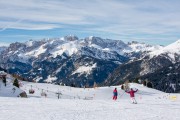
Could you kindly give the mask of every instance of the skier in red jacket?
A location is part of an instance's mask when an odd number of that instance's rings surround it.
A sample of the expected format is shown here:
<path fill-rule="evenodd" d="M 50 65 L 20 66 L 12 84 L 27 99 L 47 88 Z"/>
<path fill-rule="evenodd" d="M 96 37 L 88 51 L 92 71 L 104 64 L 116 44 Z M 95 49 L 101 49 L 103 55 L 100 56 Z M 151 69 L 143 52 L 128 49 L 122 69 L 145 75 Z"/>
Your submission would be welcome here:
<path fill-rule="evenodd" d="M 117 94 L 118 96 L 117 89 L 118 88 L 115 88 L 113 92 L 113 100 L 117 100 Z"/>
<path fill-rule="evenodd" d="M 131 100 L 133 104 L 137 104 L 137 102 L 136 102 L 134 93 L 138 91 L 138 88 L 135 92 L 131 87 L 131 90 L 127 92 L 126 90 L 125 92 L 130 94 Z"/>

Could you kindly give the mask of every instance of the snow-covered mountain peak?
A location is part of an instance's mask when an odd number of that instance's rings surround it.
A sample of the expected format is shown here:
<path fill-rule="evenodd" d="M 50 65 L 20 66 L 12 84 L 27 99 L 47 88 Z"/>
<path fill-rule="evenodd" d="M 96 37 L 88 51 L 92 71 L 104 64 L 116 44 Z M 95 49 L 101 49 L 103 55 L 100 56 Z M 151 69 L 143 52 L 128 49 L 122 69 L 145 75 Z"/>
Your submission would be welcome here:
<path fill-rule="evenodd" d="M 175 42 L 165 47 L 164 50 L 173 50 L 170 52 L 173 52 L 180 53 L 180 39 Z"/>
<path fill-rule="evenodd" d="M 156 50 L 152 52 L 149 53 L 151 58 L 155 56 L 164 55 L 168 55 L 169 58 L 174 61 L 177 59 L 177 61 L 179 61 L 180 51 L 180 40 L 177 40 L 177 41 L 169 45 L 158 50 Z"/>
<path fill-rule="evenodd" d="M 175 54 L 173 53 L 180 54 L 180 40 L 177 41 L 159 50 L 153 52 L 150 54 L 159 55 L 165 53 L 170 53 Z"/>

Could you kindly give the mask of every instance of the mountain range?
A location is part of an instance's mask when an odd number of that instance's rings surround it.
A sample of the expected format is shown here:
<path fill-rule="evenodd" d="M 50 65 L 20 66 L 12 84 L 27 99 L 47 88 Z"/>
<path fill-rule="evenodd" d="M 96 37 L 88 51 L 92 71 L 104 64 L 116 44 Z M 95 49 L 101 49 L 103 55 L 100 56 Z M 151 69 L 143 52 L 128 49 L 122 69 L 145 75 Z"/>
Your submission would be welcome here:
<path fill-rule="evenodd" d="M 139 43 L 135 41 L 129 42 L 127 44 L 120 40 L 103 39 L 99 37 L 94 37 L 92 36 L 81 39 L 74 35 L 71 35 L 60 38 L 48 39 L 38 40 L 40 41 L 30 40 L 24 43 L 15 42 L 11 44 L 7 47 L 0 47 L 0 67 L 7 70 L 10 73 L 17 74 L 22 76 L 29 81 L 44 82 L 59 84 L 63 83 L 63 84 L 79 86 L 84 85 L 88 86 L 92 86 L 95 82 L 100 85 L 115 85 L 120 84 L 127 80 L 132 80 L 138 78 L 143 80 L 147 79 L 152 82 L 155 88 L 164 91 L 169 92 L 179 92 L 178 87 L 180 79 L 179 75 L 180 49 L 180 40 L 167 46 L 154 45 L 150 45 L 143 43 Z M 166 74 L 158 74 L 163 71 L 166 71 Z M 168 69 L 172 67 L 173 71 Z M 162 86 L 167 85 L 166 88 Z"/>

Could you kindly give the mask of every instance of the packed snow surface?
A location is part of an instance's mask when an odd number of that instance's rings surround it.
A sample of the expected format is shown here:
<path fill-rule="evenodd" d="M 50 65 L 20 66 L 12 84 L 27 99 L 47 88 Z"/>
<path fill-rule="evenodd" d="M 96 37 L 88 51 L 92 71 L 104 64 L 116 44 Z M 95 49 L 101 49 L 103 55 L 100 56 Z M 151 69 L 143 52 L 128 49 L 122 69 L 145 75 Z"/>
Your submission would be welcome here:
<path fill-rule="evenodd" d="M 180 94 L 169 94 L 165 93 L 136 84 L 131 84 L 130 87 L 140 90 L 135 94 L 138 104 L 131 104 L 131 102 L 128 94 L 121 90 L 119 86 L 101 87 L 95 88 L 74 88 L 66 86 L 62 86 L 49 84 L 31 83 L 23 82 L 21 89 L 26 91 L 28 94 L 28 98 L 0 97 L 0 120 L 62 120 L 180 120 Z M 117 101 L 112 101 L 112 91 L 116 87 L 118 91 L 118 97 Z M 31 88 L 35 90 L 35 94 L 29 94 L 28 92 Z M 47 94 L 47 97 L 41 95 L 42 92 Z M 59 99 L 57 98 L 59 93 Z"/>

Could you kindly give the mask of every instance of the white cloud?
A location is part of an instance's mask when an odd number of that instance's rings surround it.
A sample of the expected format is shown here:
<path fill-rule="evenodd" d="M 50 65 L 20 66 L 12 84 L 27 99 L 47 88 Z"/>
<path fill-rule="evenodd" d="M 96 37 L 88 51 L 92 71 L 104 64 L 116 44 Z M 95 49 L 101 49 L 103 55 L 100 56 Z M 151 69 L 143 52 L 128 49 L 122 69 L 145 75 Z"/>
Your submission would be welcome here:
<path fill-rule="evenodd" d="M 109 1 L 110 0 L 90 0 L 92 1 L 84 0 L 80 1 L 74 0 L 65 0 L 67 1 L 54 0 L 50 1 L 46 0 L 25 0 L 27 1 L 21 0 L 4 0 L 0 2 L 0 17 L 5 19 L 3 20 L 9 19 L 16 20 L 15 23 L 18 20 L 24 20 L 23 24 L 27 24 L 25 21 L 27 20 L 33 22 L 29 25 L 37 25 L 41 22 L 44 23 L 43 26 L 47 25 L 47 27 L 42 28 L 44 29 L 49 28 L 51 22 L 51 28 L 58 26 L 53 24 L 69 24 L 69 25 L 73 24 L 77 25 L 88 24 L 92 24 L 97 25 L 102 24 L 102 26 L 109 26 L 114 24 L 117 25 L 124 25 L 123 28 L 127 28 L 134 27 L 141 27 L 151 27 L 152 24 L 161 23 L 168 23 L 169 20 L 174 23 L 173 25 L 180 26 L 179 22 L 180 18 L 178 12 L 174 10 L 172 15 L 170 11 L 177 8 L 172 8 L 171 5 L 167 4 L 167 1 L 155 2 L 157 3 L 149 2 L 144 2 L 140 1 L 134 2 L 133 1 L 129 2 L 125 2 L 113 0 Z M 16 26 L 13 28 L 20 26 L 25 26 L 25 28 L 29 28 L 24 25 L 17 24 L 15 25 L 11 25 L 11 27 Z M 162 26 L 171 26 L 172 24 L 166 24 Z M 160 6 L 163 2 L 165 6 Z M 41 30 L 41 27 L 37 26 L 37 30 L 39 27 Z M 169 8 L 171 10 L 165 10 Z M 171 3 L 172 4 L 177 4 L 175 3 Z M 9 25 L 4 26 L 10 26 Z"/>
<path fill-rule="evenodd" d="M 19 20 L 14 22 L 13 21 L 9 22 L 5 21 L 0 21 L 1 26 L 0 27 L 1 28 L 0 31 L 3 31 L 7 29 L 8 28 L 20 29 L 31 30 L 44 30 L 56 28 L 60 28 L 63 27 L 57 24 L 47 24 L 49 23 L 44 24 L 40 23 L 36 24 L 38 23 L 24 22 L 23 20 Z M 2 26 L 3 25 L 5 26 Z"/>
<path fill-rule="evenodd" d="M 173 2 L 168 0 L 150 0 L 152 1 L 136 0 L 121 1 L 115 0 L 79 0 L 81 1 L 73 0 L 0 0 L 0 31 L 6 30 L 8 28 L 32 30 L 38 30 L 58 28 L 72 29 L 74 25 L 81 27 L 77 28 L 81 31 L 108 32 L 114 34 L 124 35 L 143 34 L 155 35 L 160 34 L 174 33 L 180 30 L 180 8 L 179 6 L 180 2 L 177 0 L 173 0 Z"/>

